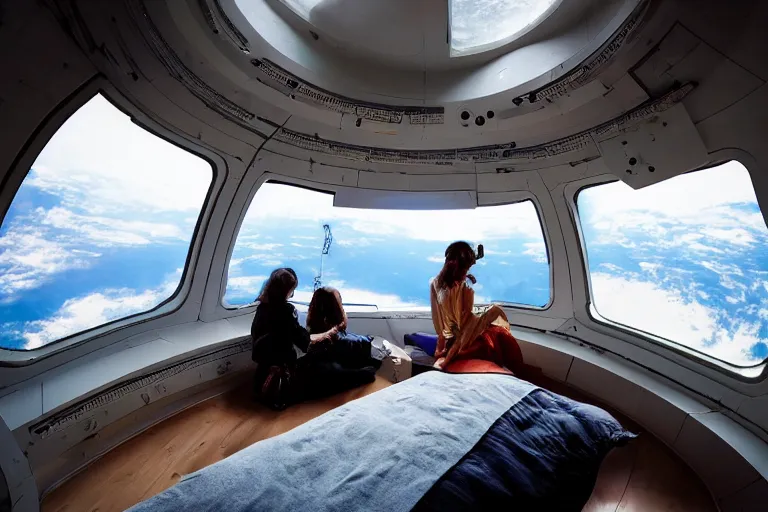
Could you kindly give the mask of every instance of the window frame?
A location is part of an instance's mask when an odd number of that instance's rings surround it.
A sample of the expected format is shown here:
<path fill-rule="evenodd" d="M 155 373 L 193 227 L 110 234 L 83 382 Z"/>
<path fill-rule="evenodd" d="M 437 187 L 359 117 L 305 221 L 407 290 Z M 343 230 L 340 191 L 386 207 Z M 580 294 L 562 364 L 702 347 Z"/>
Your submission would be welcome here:
<path fill-rule="evenodd" d="M 594 303 L 586 242 L 584 236 L 578 206 L 578 197 L 581 191 L 594 187 L 621 181 L 617 176 L 604 174 L 569 183 L 566 187 L 565 194 L 572 223 L 578 242 L 578 255 L 581 261 L 581 269 L 585 290 L 584 312 L 588 321 L 599 333 L 612 336 L 665 357 L 670 353 L 681 357 L 684 362 L 705 366 L 723 375 L 740 381 L 753 383 L 762 381 L 768 378 L 768 358 L 751 366 L 740 366 L 724 361 L 681 343 L 600 316 Z M 737 161 L 747 169 L 754 186 L 753 173 L 746 161 L 745 154 L 737 150 L 718 152 L 718 158 L 703 166 L 677 175 L 689 174 L 721 165 L 733 160 Z M 575 316 L 579 318 L 579 310 Z"/>
<path fill-rule="evenodd" d="M 225 302 L 224 297 L 227 286 L 230 262 L 245 217 L 259 189 L 266 183 L 270 183 L 296 187 L 320 193 L 335 195 L 339 189 L 353 189 L 358 187 L 350 187 L 325 183 L 312 182 L 270 172 L 263 172 L 254 182 L 238 218 L 224 261 L 220 289 L 217 295 L 219 307 L 223 308 L 227 313 L 240 312 L 244 314 L 251 313 L 258 305 L 258 300 L 242 305 L 230 305 Z M 537 197 L 530 190 L 522 190 L 514 194 L 519 195 L 519 199 L 495 203 L 483 204 L 478 204 L 477 208 L 515 204 L 530 200 L 535 210 L 543 238 L 547 260 L 549 280 L 548 279 L 549 293 L 548 302 L 543 306 L 526 305 L 508 302 L 495 302 L 504 308 L 517 310 L 537 312 L 544 312 L 551 309 L 555 301 L 553 256 L 551 252 L 551 244 L 548 231 L 543 223 L 542 210 Z M 432 315 L 428 310 L 428 305 L 424 311 L 411 309 L 383 309 L 376 305 L 345 304 L 345 306 L 376 306 L 376 313 L 348 311 L 349 316 L 369 317 L 373 314 L 386 318 L 392 314 L 408 312 L 407 313 Z"/>
<path fill-rule="evenodd" d="M 211 167 L 211 179 L 199 212 L 190 241 L 179 284 L 170 296 L 149 310 L 123 317 L 77 332 L 30 350 L 0 347 L 0 367 L 14 367 L 27 366 L 47 357 L 107 338 L 111 334 L 131 327 L 174 314 L 182 308 L 186 302 L 191 288 L 192 275 L 199 260 L 203 239 L 213 211 L 213 200 L 221 189 L 227 174 L 226 164 L 216 153 L 196 144 L 163 126 L 136 106 L 104 78 L 96 77 L 81 86 L 61 102 L 43 119 L 22 148 L 0 184 L 0 226 L 5 221 L 5 217 L 35 161 L 51 139 L 71 117 L 98 94 L 126 116 L 138 127 L 172 145 L 204 160 Z M 102 344 L 97 343 L 91 350 L 97 350 L 121 339 L 110 339 Z"/>

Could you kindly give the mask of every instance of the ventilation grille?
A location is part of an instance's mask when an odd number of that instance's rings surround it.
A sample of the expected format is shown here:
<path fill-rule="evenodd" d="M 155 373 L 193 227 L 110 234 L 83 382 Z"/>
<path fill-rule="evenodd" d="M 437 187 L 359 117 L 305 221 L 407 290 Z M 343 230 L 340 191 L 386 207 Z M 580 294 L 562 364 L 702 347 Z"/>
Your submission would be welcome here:
<path fill-rule="evenodd" d="M 129 381 L 102 392 L 92 398 L 71 407 L 31 427 L 30 432 L 44 439 L 53 433 L 64 429 L 94 410 L 101 408 L 122 398 L 127 395 L 184 372 L 211 362 L 249 351 L 252 345 L 250 338 L 231 346 L 206 355 L 185 361 Z"/>

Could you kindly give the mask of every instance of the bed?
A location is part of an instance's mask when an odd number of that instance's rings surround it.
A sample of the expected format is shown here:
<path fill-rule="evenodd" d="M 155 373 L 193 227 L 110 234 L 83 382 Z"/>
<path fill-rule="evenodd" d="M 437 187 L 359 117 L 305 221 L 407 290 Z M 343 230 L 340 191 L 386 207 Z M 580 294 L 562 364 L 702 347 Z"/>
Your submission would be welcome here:
<path fill-rule="evenodd" d="M 346 404 L 284 434 L 257 443 L 217 463 L 184 477 L 178 484 L 129 510 L 136 511 L 367 510 L 472 510 L 496 507 L 519 510 L 580 510 L 589 498 L 602 460 L 612 448 L 634 438 L 611 415 L 596 407 L 576 402 L 509 375 L 497 374 L 453 374 L 431 371 Z"/>

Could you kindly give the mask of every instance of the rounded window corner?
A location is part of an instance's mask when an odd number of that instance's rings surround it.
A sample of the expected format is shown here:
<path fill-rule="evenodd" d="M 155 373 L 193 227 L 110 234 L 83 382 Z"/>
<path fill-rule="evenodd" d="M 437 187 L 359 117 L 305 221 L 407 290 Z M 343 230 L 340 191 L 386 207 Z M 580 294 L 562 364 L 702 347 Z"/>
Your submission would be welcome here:
<path fill-rule="evenodd" d="M 586 314 L 595 324 L 624 333 L 626 339 L 657 345 L 738 379 L 753 382 L 765 378 L 768 359 L 768 340 L 763 334 L 768 327 L 768 318 L 759 313 L 768 301 L 768 279 L 759 278 L 768 268 L 757 255 L 768 242 L 768 230 L 758 204 L 748 169 L 736 160 L 722 159 L 702 169 L 689 172 L 639 190 L 633 190 L 619 181 L 591 180 L 573 192 L 571 206 L 584 267 L 587 296 Z M 659 205 L 658 197 L 682 197 L 675 187 L 685 189 L 685 197 L 693 197 L 673 213 L 674 206 Z M 718 214 L 717 222 L 707 221 L 714 212 Z M 656 319 L 648 317 L 652 308 Z"/>
<path fill-rule="evenodd" d="M 271 269 L 288 265 L 299 273 L 298 300 L 309 303 L 323 256 L 325 270 L 319 282 L 339 288 L 346 307 L 374 309 L 378 312 L 415 310 L 429 306 L 428 282 L 439 271 L 445 246 L 455 239 L 476 239 L 488 246 L 487 240 L 480 235 L 468 237 L 457 231 L 450 240 L 437 237 L 425 227 L 422 233 L 407 217 L 413 217 L 413 211 L 341 208 L 333 206 L 333 190 L 322 190 L 291 180 L 276 180 L 274 176 L 262 176 L 254 185 L 252 194 L 242 213 L 236 233 L 230 245 L 219 305 L 238 306 L 231 284 L 236 278 L 243 303 L 256 295 Z M 471 217 L 496 209 L 526 210 L 528 226 L 539 234 L 529 233 L 516 249 L 490 247 L 492 257 L 483 260 L 472 270 L 482 284 L 495 281 L 481 276 L 489 271 L 484 267 L 495 258 L 499 260 L 494 271 L 501 275 L 510 262 L 502 260 L 504 256 L 529 260 L 538 266 L 536 282 L 542 298 L 531 303 L 545 306 L 529 308 L 537 311 L 549 309 L 553 302 L 551 256 L 546 232 L 541 224 L 540 207 L 531 193 L 530 197 L 508 205 L 481 206 L 471 210 L 449 210 L 419 211 L 426 218 L 463 215 Z M 476 291 L 477 302 L 497 302 L 499 298 L 486 290 Z M 322 227 L 329 223 L 331 242 L 330 254 L 322 255 L 325 238 Z M 367 271 L 372 265 L 382 272 L 383 282 L 374 282 Z M 237 266 L 245 263 L 254 267 L 249 270 L 233 272 L 233 263 Z M 301 217 L 296 211 L 311 206 L 313 214 Z M 293 194 L 293 198 L 284 197 L 275 203 L 278 192 Z M 263 220 L 269 218 L 279 227 L 278 233 Z M 513 303 L 525 309 L 528 300 L 518 300 Z M 259 192 L 270 190 L 264 199 L 260 199 Z M 495 221 L 508 222 L 503 213 Z M 478 225 L 478 230 L 488 230 L 487 226 Z M 343 261 L 344 269 L 334 266 Z M 261 218 L 264 223 L 252 222 Z"/>
<path fill-rule="evenodd" d="M 220 182 L 219 167 L 212 156 L 187 147 L 183 139 L 163 133 L 134 117 L 129 102 L 95 80 L 61 106 L 51 134 L 37 134 L 39 150 L 23 173 L 21 181 L 0 225 L 0 323 L 3 327 L 2 348 L 9 360 L 26 364 L 69 347 L 79 345 L 146 321 L 173 313 L 183 305 L 190 288 L 189 270 L 196 260 L 215 184 Z"/>

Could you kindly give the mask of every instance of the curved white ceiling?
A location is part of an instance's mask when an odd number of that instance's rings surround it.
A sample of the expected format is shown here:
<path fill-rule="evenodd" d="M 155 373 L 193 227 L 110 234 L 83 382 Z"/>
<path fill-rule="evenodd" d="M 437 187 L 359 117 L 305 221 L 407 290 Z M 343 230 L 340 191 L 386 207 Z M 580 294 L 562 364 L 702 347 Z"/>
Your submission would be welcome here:
<path fill-rule="evenodd" d="M 238 29 L 252 56 L 268 59 L 283 68 L 317 86 L 347 97 L 384 104 L 401 104 L 424 101 L 428 104 L 464 101 L 496 95 L 521 87 L 526 94 L 566 73 L 596 51 L 622 27 L 640 0 L 422 0 L 221 0 L 221 6 L 232 26 Z"/>
<path fill-rule="evenodd" d="M 352 50 L 363 50 L 386 57 L 412 57 L 422 54 L 427 46 L 448 52 L 453 57 L 485 52 L 513 42 L 537 26 L 561 4 L 562 0 L 411 0 L 277 0 L 289 7 L 293 12 L 328 37 L 353 45 Z M 447 15 L 448 27 L 444 22 Z"/>

